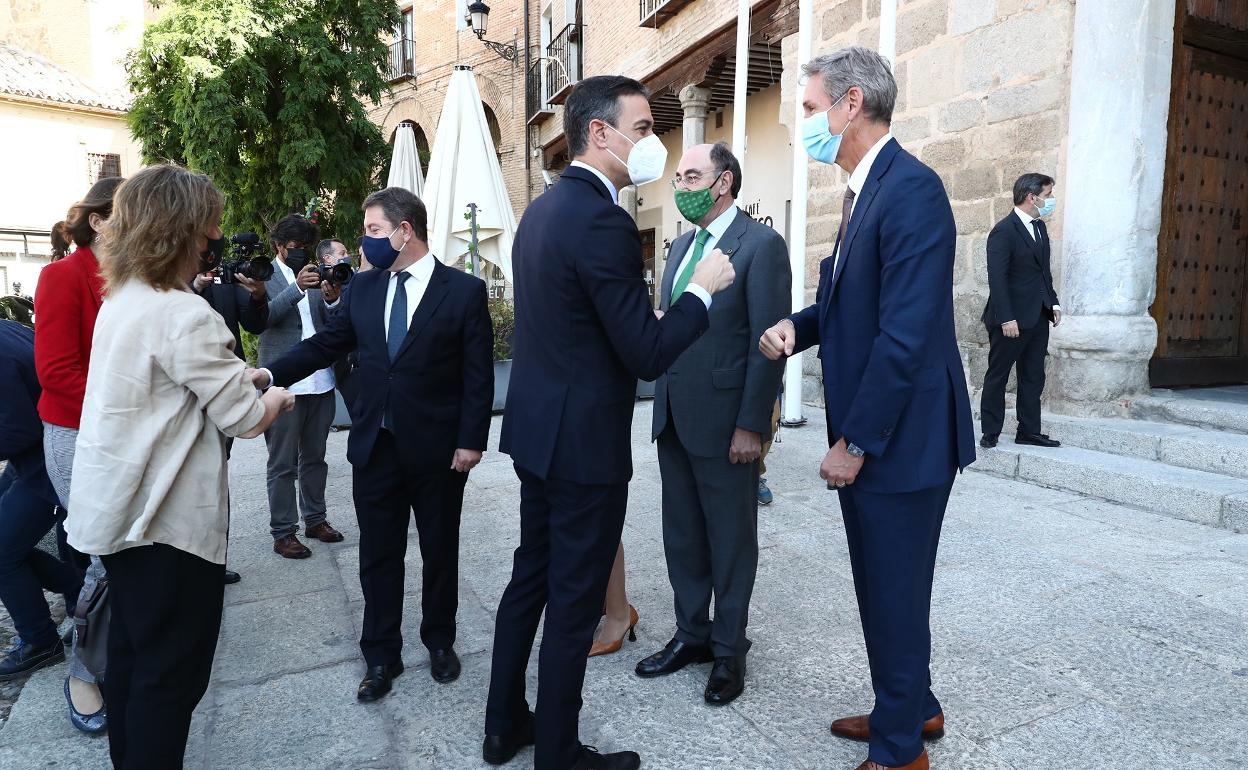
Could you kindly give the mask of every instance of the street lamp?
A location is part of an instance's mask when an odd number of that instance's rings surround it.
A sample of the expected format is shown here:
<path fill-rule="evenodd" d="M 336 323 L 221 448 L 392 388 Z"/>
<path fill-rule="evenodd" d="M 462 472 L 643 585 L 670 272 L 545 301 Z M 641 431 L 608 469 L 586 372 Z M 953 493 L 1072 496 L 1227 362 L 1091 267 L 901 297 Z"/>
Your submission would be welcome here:
<path fill-rule="evenodd" d="M 486 47 L 508 61 L 514 63 L 518 61 L 519 55 L 518 47 L 515 43 L 509 44 L 495 42 L 485 39 L 490 9 L 483 0 L 475 0 L 467 7 L 467 20 L 473 32 Z"/>

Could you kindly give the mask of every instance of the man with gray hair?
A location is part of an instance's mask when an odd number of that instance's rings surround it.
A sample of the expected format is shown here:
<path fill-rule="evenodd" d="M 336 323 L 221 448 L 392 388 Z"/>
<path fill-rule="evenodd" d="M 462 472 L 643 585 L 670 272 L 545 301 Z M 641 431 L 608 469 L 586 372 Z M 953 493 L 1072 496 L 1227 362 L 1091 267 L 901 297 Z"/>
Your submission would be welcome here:
<path fill-rule="evenodd" d="M 869 742 L 868 758 L 858 770 L 929 770 L 925 741 L 943 736 L 944 712 L 931 690 L 929 615 L 934 568 L 940 529 L 956 472 L 974 461 L 974 440 L 968 393 L 955 334 L 952 289 L 956 229 L 949 202 L 939 176 L 900 147 L 889 130 L 897 90 L 888 61 L 873 51 L 853 46 L 805 64 L 803 145 L 814 160 L 839 166 L 850 173 L 833 254 L 821 262 L 816 303 L 779 322 L 763 335 L 759 347 L 771 359 L 792 355 L 819 343 L 830 446 L 819 475 L 838 490 L 875 697 L 872 714 L 835 720 L 831 731 L 840 737 Z"/>

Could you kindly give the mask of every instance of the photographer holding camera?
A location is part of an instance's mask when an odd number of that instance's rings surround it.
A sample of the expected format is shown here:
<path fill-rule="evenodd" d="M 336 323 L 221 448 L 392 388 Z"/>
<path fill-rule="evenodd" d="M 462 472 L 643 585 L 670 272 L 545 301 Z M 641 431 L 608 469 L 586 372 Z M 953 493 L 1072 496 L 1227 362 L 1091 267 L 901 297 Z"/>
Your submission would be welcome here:
<path fill-rule="evenodd" d="M 305 536 L 329 543 L 340 542 L 345 538 L 326 521 L 325 491 L 328 467 L 325 461 L 326 441 L 335 413 L 335 377 L 329 366 L 294 384 L 289 391 L 297 396 L 294 411 L 281 415 L 265 433 L 268 450 L 267 484 L 274 552 L 287 559 L 309 558 L 312 552 L 296 536 L 301 511 Z M 304 217 L 293 213 L 281 219 L 270 232 L 270 242 L 277 254 L 274 273 L 267 283 L 269 323 L 259 340 L 259 365 L 263 367 L 285 354 L 292 346 L 313 335 L 327 324 L 327 307 L 321 288 L 323 282 L 320 267 L 309 252 L 320 236 L 316 225 Z"/>
<path fill-rule="evenodd" d="M 354 274 L 346 246 L 342 242 L 327 238 L 318 244 L 316 254 L 321 266 L 322 281 L 321 288 L 322 294 L 331 315 L 337 310 L 337 304 L 344 288 L 350 281 Z M 352 409 L 359 390 L 359 383 L 355 380 L 354 372 L 358 365 L 358 352 L 354 351 L 334 362 L 333 369 L 337 387 L 348 410 Z"/>

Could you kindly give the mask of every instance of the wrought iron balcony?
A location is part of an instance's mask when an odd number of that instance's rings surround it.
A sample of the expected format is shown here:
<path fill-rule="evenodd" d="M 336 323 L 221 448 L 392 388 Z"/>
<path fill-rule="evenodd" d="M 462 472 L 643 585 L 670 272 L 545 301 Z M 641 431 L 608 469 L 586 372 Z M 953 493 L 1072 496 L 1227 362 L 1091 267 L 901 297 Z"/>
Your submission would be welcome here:
<path fill-rule="evenodd" d="M 405 80 L 414 80 L 416 76 L 414 56 L 414 40 L 404 38 L 396 40 L 390 45 L 387 79 L 392 83 Z"/>
<path fill-rule="evenodd" d="M 639 8 L 640 26 L 657 28 L 676 15 L 678 11 L 690 4 L 694 0 L 639 0 Z"/>
<path fill-rule="evenodd" d="M 526 74 L 526 120 L 529 125 L 534 125 L 554 113 L 553 106 L 546 101 L 545 87 L 543 81 L 544 60 L 539 58 L 532 61 Z"/>
<path fill-rule="evenodd" d="M 582 64 L 582 24 L 574 23 L 566 26 L 552 41 L 547 47 L 544 63 L 547 100 L 550 104 L 561 104 L 571 90 L 583 77 Z"/>

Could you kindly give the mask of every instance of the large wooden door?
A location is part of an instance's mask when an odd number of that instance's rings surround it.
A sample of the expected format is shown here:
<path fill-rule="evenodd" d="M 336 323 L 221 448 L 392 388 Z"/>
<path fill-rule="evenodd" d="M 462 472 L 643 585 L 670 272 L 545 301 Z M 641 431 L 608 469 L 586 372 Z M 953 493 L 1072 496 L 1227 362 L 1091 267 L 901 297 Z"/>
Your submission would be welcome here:
<path fill-rule="evenodd" d="M 1219 0 L 1180 0 L 1179 26 L 1180 40 L 1176 46 L 1167 164 L 1159 245 L 1157 296 L 1151 311 L 1159 326 L 1158 348 L 1150 367 L 1150 380 L 1157 388 L 1248 382 L 1248 228 L 1244 215 L 1248 212 L 1248 3 Z"/>

